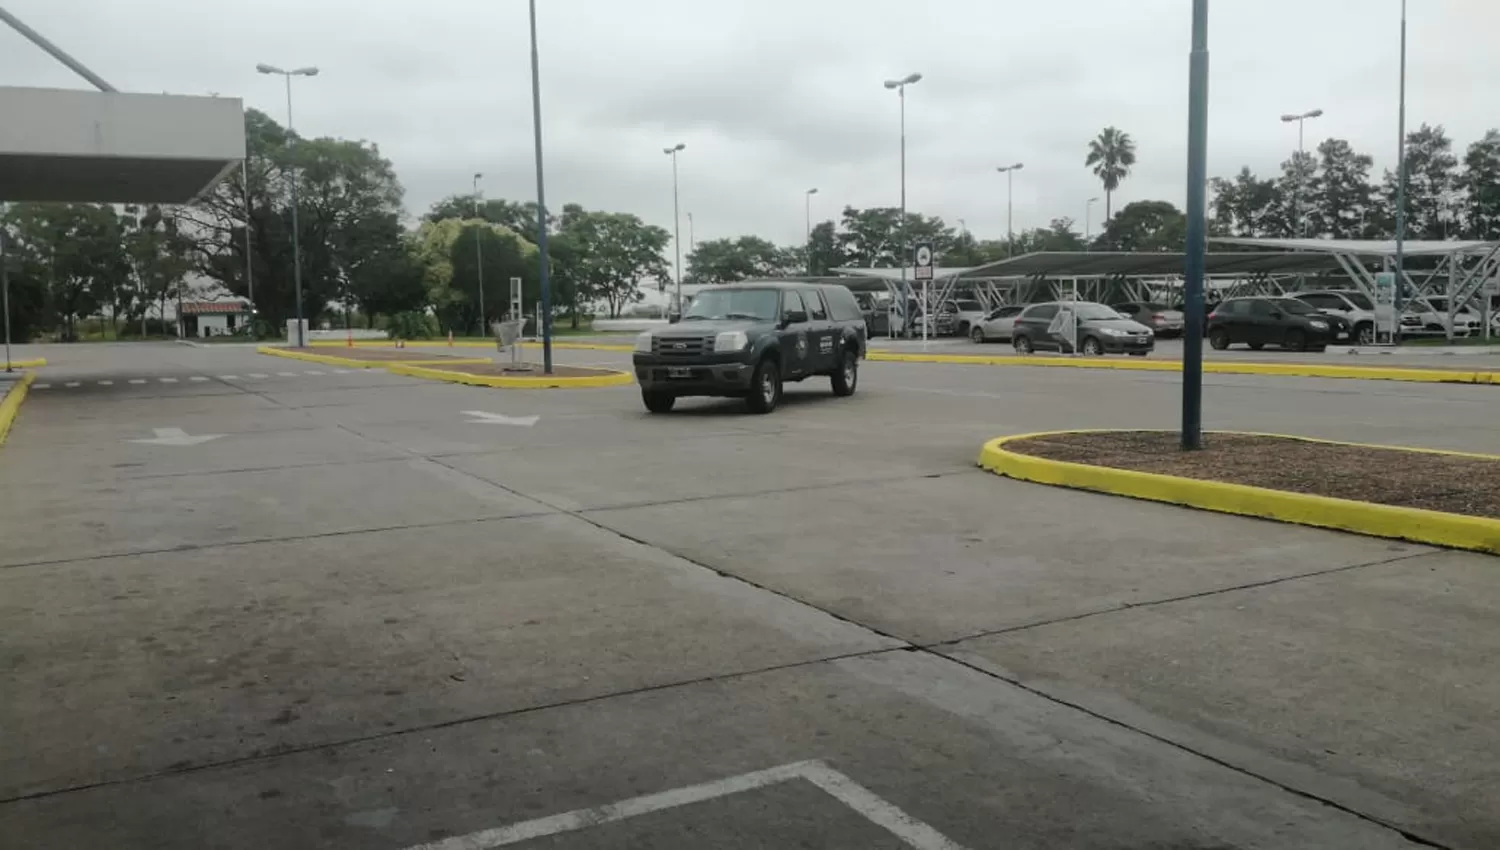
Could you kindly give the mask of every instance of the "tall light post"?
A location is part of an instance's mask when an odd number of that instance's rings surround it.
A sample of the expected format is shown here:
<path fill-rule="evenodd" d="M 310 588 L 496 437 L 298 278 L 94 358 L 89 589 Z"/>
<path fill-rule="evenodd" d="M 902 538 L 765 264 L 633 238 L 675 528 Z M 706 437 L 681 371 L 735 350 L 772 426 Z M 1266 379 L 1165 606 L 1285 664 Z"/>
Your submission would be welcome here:
<path fill-rule="evenodd" d="M 1091 249 L 1091 217 L 1093 205 L 1099 202 L 1100 197 L 1092 197 L 1086 200 L 1085 225 L 1085 250 Z"/>
<path fill-rule="evenodd" d="M 805 196 L 805 219 L 806 223 L 805 232 L 805 248 L 807 255 L 807 273 L 810 277 L 813 273 L 812 260 L 811 231 L 811 204 L 812 196 L 819 192 L 817 187 L 806 189 Z"/>
<path fill-rule="evenodd" d="M 1202 449 L 1202 356 L 1204 309 L 1204 284 L 1207 233 L 1206 210 L 1209 63 L 1208 40 L 1208 0 L 1193 0 L 1192 11 L 1188 120 L 1188 144 L 1186 201 L 1187 209 L 1184 288 L 1186 323 L 1184 331 L 1183 380 L 1180 444 L 1183 450 Z"/>
<path fill-rule="evenodd" d="M 553 369 L 552 358 L 552 319 L 548 248 L 547 213 L 545 198 L 539 69 L 536 5 L 535 0 L 529 0 L 529 20 L 535 156 L 536 163 L 539 271 L 539 283 L 542 309 L 541 328 L 543 342 L 544 374 L 551 374 Z"/>
<path fill-rule="evenodd" d="M 897 90 L 900 103 L 900 223 L 901 246 L 898 252 L 900 260 L 903 300 L 903 336 L 910 338 L 912 322 L 908 307 L 912 298 L 908 281 L 908 270 L 911 264 L 906 205 L 906 143 L 905 120 L 905 88 L 922 80 L 922 74 L 914 72 L 898 80 L 888 80 L 884 82 L 884 87 L 889 90 Z"/>
<path fill-rule="evenodd" d="M 682 273 L 680 241 L 679 193 L 678 180 L 678 161 L 677 154 L 685 149 L 685 143 L 678 142 L 675 146 L 664 148 L 664 153 L 670 156 L 672 160 L 673 183 L 674 221 L 674 247 L 676 256 L 675 267 L 675 294 L 674 298 L 676 310 L 680 311 L 682 304 Z"/>
<path fill-rule="evenodd" d="M 476 172 L 473 176 L 474 210 L 475 218 L 480 221 L 480 230 L 476 232 L 476 272 L 477 276 L 480 336 L 484 337 L 487 326 L 483 281 L 482 254 L 482 238 L 485 227 L 485 221 L 481 214 L 482 190 L 480 186 L 480 182 L 483 176 L 483 172 Z"/>
<path fill-rule="evenodd" d="M 1305 155 L 1304 134 L 1306 120 L 1321 117 L 1324 113 L 1322 109 L 1315 109 L 1299 114 L 1284 114 L 1279 119 L 1284 123 L 1298 123 L 1298 147 L 1297 168 L 1298 178 L 1296 190 L 1293 199 L 1293 226 L 1295 234 L 1299 238 L 1305 235 L 1303 225 L 1301 207 L 1302 197 L 1305 193 L 1305 180 L 1302 161 Z"/>
<path fill-rule="evenodd" d="M 306 346 L 301 280 L 300 241 L 298 218 L 298 201 L 296 187 L 298 176 L 294 155 L 291 159 L 292 173 L 288 185 L 291 213 L 291 225 L 293 238 L 295 315 L 297 323 L 297 347 Z M 288 71 L 262 62 L 255 67 L 260 74 L 282 75 L 285 81 L 288 120 L 287 127 L 289 149 L 294 150 L 295 138 L 293 119 L 291 79 L 295 76 L 315 77 L 320 71 L 316 66 L 309 66 Z"/>
<path fill-rule="evenodd" d="M 1395 270 L 1396 278 L 1392 296 L 1393 322 L 1391 338 L 1392 344 L 1399 344 L 1399 318 L 1401 314 L 1402 291 L 1405 284 L 1404 265 L 1407 185 L 1408 180 L 1406 132 L 1407 12 L 1407 1 L 1402 0 L 1400 12 L 1400 60 L 1398 110 L 1398 179 L 1396 195 L 1395 228 Z"/>
<path fill-rule="evenodd" d="M 1013 225 L 1013 177 L 1015 172 L 1024 168 L 1024 163 L 1016 163 L 1009 166 L 997 166 L 997 172 L 1006 174 L 1008 186 L 1007 199 L 1007 218 L 1008 252 L 1010 256 L 1014 256 L 1015 252 Z"/>
<path fill-rule="evenodd" d="M 8 259 L 5 248 L 6 226 L 4 219 L 5 208 L 4 203 L 0 201 L 0 317 L 3 317 L 3 323 L 5 358 L 5 370 L 8 374 L 13 371 L 11 355 L 11 337 L 10 324 Z"/>
<path fill-rule="evenodd" d="M 689 226 L 689 242 L 690 254 L 696 250 L 695 223 L 694 216 L 691 210 L 686 213 Z"/>
<path fill-rule="evenodd" d="M 247 296 L 250 303 L 250 335 L 253 340 L 258 338 L 254 293 L 253 262 L 251 235 L 252 208 L 251 193 L 248 181 L 248 157 L 241 161 L 243 198 L 245 205 L 245 232 L 244 237 L 245 259 L 245 270 L 247 289 Z M 142 322 L 142 339 L 146 339 L 146 311 L 143 305 Z"/>

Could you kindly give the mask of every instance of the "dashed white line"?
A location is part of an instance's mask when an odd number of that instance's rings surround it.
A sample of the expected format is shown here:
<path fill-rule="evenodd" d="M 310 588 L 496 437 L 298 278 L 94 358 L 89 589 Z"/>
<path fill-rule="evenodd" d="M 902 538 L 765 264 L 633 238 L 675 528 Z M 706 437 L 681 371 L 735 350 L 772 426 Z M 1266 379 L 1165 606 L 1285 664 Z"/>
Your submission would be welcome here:
<path fill-rule="evenodd" d="M 220 380 L 226 381 L 233 380 L 237 380 L 240 378 L 236 375 L 221 375 L 216 377 Z"/>
<path fill-rule="evenodd" d="M 147 383 L 146 379 L 130 379 L 127 383 L 134 385 L 142 385 Z"/>
<path fill-rule="evenodd" d="M 344 375 L 351 374 L 358 370 L 342 369 L 333 370 L 333 374 Z"/>
<path fill-rule="evenodd" d="M 173 384 L 178 382 L 178 379 L 173 377 L 161 377 L 159 379 L 160 383 L 167 384 Z"/>
<path fill-rule="evenodd" d="M 82 385 L 80 384 L 82 383 L 75 381 L 71 382 L 67 382 L 63 385 L 67 388 L 76 388 Z"/>
<path fill-rule="evenodd" d="M 195 382 L 204 382 L 208 380 L 208 378 L 203 376 L 191 376 L 188 381 Z"/>
<path fill-rule="evenodd" d="M 53 386 L 49 383 L 34 383 L 31 387 L 31 389 L 36 390 L 50 389 Z"/>
<path fill-rule="evenodd" d="M 308 370 L 304 372 L 305 375 L 314 376 L 321 376 L 325 374 L 324 372 L 316 370 Z"/>
<path fill-rule="evenodd" d="M 100 380 L 97 382 L 99 386 L 111 386 L 115 383 L 111 380 Z"/>
<path fill-rule="evenodd" d="M 285 372 L 278 372 L 277 375 L 281 377 L 297 377 L 297 373 L 293 372 L 283 371 Z"/>
<path fill-rule="evenodd" d="M 249 373 L 247 377 L 254 379 L 264 379 L 270 377 L 268 374 L 262 373 Z"/>

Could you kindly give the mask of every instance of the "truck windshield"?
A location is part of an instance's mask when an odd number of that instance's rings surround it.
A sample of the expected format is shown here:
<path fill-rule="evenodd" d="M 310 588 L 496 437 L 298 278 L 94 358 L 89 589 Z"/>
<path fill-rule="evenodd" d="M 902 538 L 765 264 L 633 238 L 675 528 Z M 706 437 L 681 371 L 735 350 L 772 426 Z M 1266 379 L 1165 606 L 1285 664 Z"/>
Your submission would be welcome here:
<path fill-rule="evenodd" d="M 706 290 L 699 293 L 683 315 L 680 321 L 741 319 L 746 320 L 773 321 L 777 318 L 779 299 L 777 289 L 734 289 L 730 290 Z"/>

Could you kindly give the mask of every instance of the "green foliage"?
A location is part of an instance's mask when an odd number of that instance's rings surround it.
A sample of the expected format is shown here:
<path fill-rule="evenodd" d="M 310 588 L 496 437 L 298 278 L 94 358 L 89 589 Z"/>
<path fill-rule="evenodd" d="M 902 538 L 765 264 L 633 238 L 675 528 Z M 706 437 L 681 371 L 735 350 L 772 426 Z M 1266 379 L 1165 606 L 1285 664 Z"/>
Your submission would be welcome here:
<path fill-rule="evenodd" d="M 1500 130 L 1490 129 L 1482 139 L 1471 144 L 1467 150 L 1462 173 L 1458 180 L 1458 187 L 1464 194 L 1465 199 L 1462 211 L 1464 236 L 1471 239 L 1492 240 L 1500 239 Z"/>
<path fill-rule="evenodd" d="M 1139 252 L 1168 251 L 1182 251 L 1186 241 L 1186 218 L 1174 205 L 1163 201 L 1140 201 L 1129 204 L 1110 220 L 1101 241 L 1108 250 Z"/>
<path fill-rule="evenodd" d="M 418 340 L 431 339 L 439 333 L 435 318 L 423 312 L 413 311 L 404 311 L 390 316 L 387 325 L 387 332 L 390 339 L 409 340 Z"/>
<path fill-rule="evenodd" d="M 604 301 L 611 317 L 618 317 L 625 306 L 644 299 L 639 287 L 644 281 L 655 280 L 664 289 L 670 277 L 663 253 L 671 237 L 664 228 L 646 224 L 633 214 L 576 210 L 570 215 L 565 208 L 563 232 L 577 249 L 576 280 L 581 301 Z"/>
<path fill-rule="evenodd" d="M 1111 126 L 1105 128 L 1096 139 L 1090 141 L 1085 164 L 1100 179 L 1106 194 L 1106 221 L 1112 218 L 1112 194 L 1129 174 L 1136 161 L 1136 146 L 1129 134 Z"/>
<path fill-rule="evenodd" d="M 779 277 L 803 273 L 801 252 L 777 247 L 769 241 L 755 236 L 748 235 L 733 239 L 728 238 L 701 242 L 687 256 L 687 279 L 694 283 L 723 283 L 755 278 Z"/>
<path fill-rule="evenodd" d="M 108 305 L 112 316 L 119 314 L 123 302 L 133 301 L 130 291 L 130 263 L 124 247 L 122 224 L 111 205 L 24 203 L 10 207 L 5 217 L 8 253 L 14 252 L 16 260 L 11 271 L 15 290 L 16 325 L 32 326 L 61 323 L 60 338 L 66 340 L 78 339 L 77 323 L 80 318 L 95 314 Z"/>

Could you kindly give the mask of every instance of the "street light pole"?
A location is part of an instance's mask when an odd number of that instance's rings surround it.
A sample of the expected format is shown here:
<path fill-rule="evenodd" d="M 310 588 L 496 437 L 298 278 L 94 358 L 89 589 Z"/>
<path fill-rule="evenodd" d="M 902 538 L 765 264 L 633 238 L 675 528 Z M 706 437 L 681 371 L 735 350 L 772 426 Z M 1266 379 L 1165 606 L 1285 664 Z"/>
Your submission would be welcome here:
<path fill-rule="evenodd" d="M 1090 250 L 1091 246 L 1091 220 L 1092 206 L 1101 199 L 1097 197 L 1091 197 L 1086 201 L 1085 226 L 1085 251 Z"/>
<path fill-rule="evenodd" d="M 673 183 L 674 223 L 675 275 L 675 307 L 680 313 L 682 306 L 682 275 L 680 239 L 679 192 L 677 158 L 677 154 L 685 148 L 685 143 L 679 143 L 672 147 L 664 148 L 664 153 L 670 156 L 672 160 Z"/>
<path fill-rule="evenodd" d="M 1395 268 L 1396 278 L 1392 296 L 1393 321 L 1391 339 L 1393 345 L 1399 344 L 1399 329 L 1401 312 L 1402 292 L 1405 282 L 1404 266 L 1407 186 L 1408 178 L 1406 138 L 1407 13 L 1407 1 L 1401 0 L 1400 38 L 1400 62 L 1398 112 L 1398 182 L 1396 196 L 1395 229 Z"/>
<path fill-rule="evenodd" d="M 1186 320 L 1184 332 L 1182 415 L 1180 442 L 1184 450 L 1202 449 L 1202 355 L 1204 308 L 1204 282 L 1206 255 L 1206 193 L 1209 63 L 1208 40 L 1208 0 L 1192 0 L 1192 43 L 1190 61 L 1185 280 L 1184 288 Z"/>
<path fill-rule="evenodd" d="M 1303 170 L 1303 159 L 1305 155 L 1304 135 L 1305 121 L 1309 119 L 1321 117 L 1324 113 L 1322 109 L 1314 109 L 1300 114 L 1285 114 L 1281 116 L 1281 122 L 1286 123 L 1296 122 L 1298 126 L 1297 186 L 1293 199 L 1293 226 L 1295 235 L 1300 238 L 1304 236 L 1303 220 L 1301 208 L 1302 197 L 1305 193 L 1305 176 Z"/>
<path fill-rule="evenodd" d="M 250 188 L 248 182 L 248 157 L 242 160 L 242 184 L 245 207 L 245 269 L 247 288 L 247 297 L 250 303 L 250 335 L 252 340 L 257 339 L 256 314 L 254 294 L 253 263 L 251 236 L 252 209 Z M 146 338 L 146 311 L 144 305 L 144 293 L 143 291 L 142 340 Z"/>
<path fill-rule="evenodd" d="M 552 356 L 552 319 L 548 247 L 547 212 L 545 197 L 540 89 L 539 84 L 539 59 L 535 0 L 529 0 L 529 17 L 534 135 L 537 185 L 539 276 L 539 283 L 542 309 L 541 328 L 543 344 L 544 373 L 550 375 L 553 369 Z"/>
<path fill-rule="evenodd" d="M 1024 167 L 1024 163 L 1016 163 L 1009 166 L 997 167 L 996 171 L 1007 175 L 1008 186 L 1007 199 L 1007 218 L 1008 254 L 1013 257 L 1015 253 L 1015 248 L 1013 226 L 1013 180 L 1014 172 L 1020 170 Z"/>
<path fill-rule="evenodd" d="M 483 283 L 482 252 L 482 236 L 486 226 L 480 210 L 481 198 L 480 180 L 483 176 L 482 172 L 476 172 L 473 177 L 474 205 L 475 218 L 480 221 L 480 230 L 476 232 L 476 270 L 478 290 L 479 322 L 480 337 L 485 337 L 487 321 Z"/>
<path fill-rule="evenodd" d="M 689 211 L 686 214 L 689 226 L 689 249 L 690 256 L 696 249 L 695 224 L 693 212 Z"/>
<path fill-rule="evenodd" d="M 812 258 L 811 233 L 811 212 L 810 214 L 812 196 L 818 193 L 818 189 L 815 187 L 805 191 L 805 212 L 806 216 L 805 239 L 805 249 L 807 256 L 807 274 L 811 277 L 813 273 Z"/>
<path fill-rule="evenodd" d="M 293 76 L 316 76 L 319 72 L 318 67 L 310 66 L 288 71 L 263 63 L 256 66 L 258 73 L 280 75 L 285 79 L 288 122 L 287 127 L 288 147 L 291 152 L 291 178 L 288 183 L 294 255 L 294 280 L 295 316 L 297 323 L 297 348 L 306 346 L 302 297 L 297 185 L 298 173 L 295 160 L 295 135 L 293 119 L 291 80 Z"/>
<path fill-rule="evenodd" d="M 3 316 L 4 345 L 5 353 L 5 369 L 7 373 L 13 372 L 11 349 L 11 336 L 9 302 L 9 289 L 8 260 L 5 247 L 6 225 L 4 219 L 5 208 L 3 203 L 0 203 L 0 316 Z"/>
<path fill-rule="evenodd" d="M 911 294 L 908 279 L 908 270 L 911 264 L 906 203 L 906 142 L 905 119 L 905 90 L 907 86 L 917 83 L 923 78 L 921 73 L 912 73 L 899 80 L 888 80 L 884 82 L 884 88 L 897 90 L 900 103 L 900 225 L 901 245 L 898 251 L 901 271 L 903 302 L 903 336 L 909 339 L 912 335 L 911 327 L 912 323 L 909 308 Z M 927 305 L 923 305 L 924 312 Z"/>

